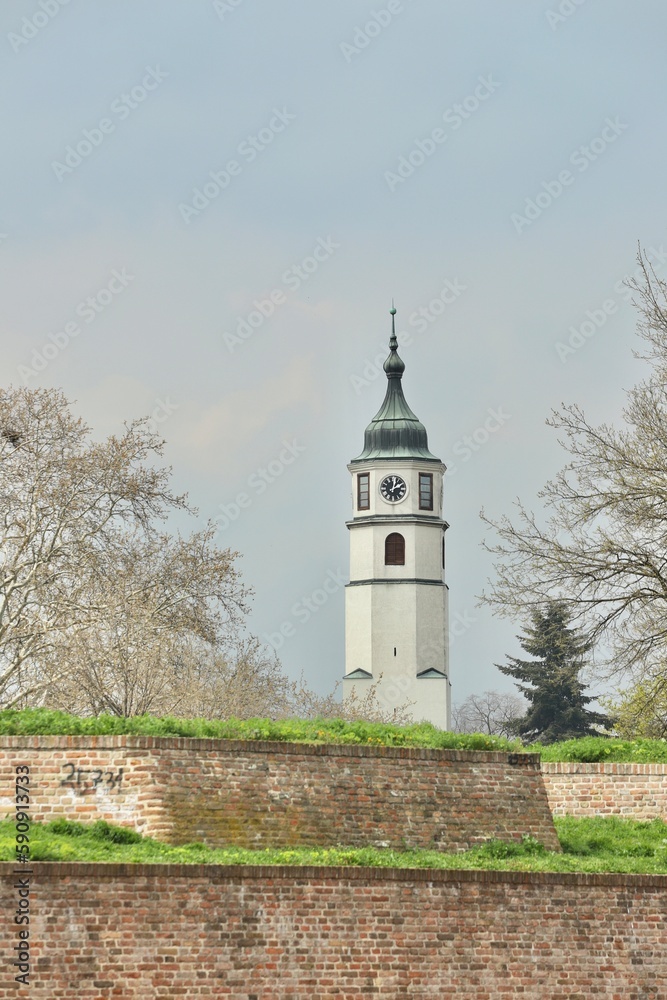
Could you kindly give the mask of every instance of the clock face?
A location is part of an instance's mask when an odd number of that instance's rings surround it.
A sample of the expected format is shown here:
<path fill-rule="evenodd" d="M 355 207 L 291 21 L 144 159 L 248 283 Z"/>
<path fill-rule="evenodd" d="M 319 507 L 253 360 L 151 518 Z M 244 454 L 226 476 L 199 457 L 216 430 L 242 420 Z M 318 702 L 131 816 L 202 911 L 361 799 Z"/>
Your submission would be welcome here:
<path fill-rule="evenodd" d="M 390 475 L 383 479 L 380 485 L 380 491 L 381 495 L 387 502 L 394 503 L 401 501 L 407 495 L 407 485 L 401 477 L 396 475 Z"/>

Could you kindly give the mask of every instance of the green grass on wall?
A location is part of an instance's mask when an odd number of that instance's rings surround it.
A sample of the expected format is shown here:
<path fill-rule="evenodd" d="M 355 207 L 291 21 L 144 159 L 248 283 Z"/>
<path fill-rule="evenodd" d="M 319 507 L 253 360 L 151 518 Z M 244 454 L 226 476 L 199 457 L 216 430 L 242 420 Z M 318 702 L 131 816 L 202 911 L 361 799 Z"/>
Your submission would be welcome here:
<path fill-rule="evenodd" d="M 160 718 L 148 715 L 123 718 L 116 716 L 81 717 L 44 709 L 0 710 L 0 735 L 144 735 L 170 737 L 212 738 L 295 742 L 398 746 L 463 750 L 540 752 L 543 761 L 667 763 L 667 740 L 623 740 L 606 737 L 591 737 L 543 746 L 538 744 L 524 745 L 519 741 L 481 734 L 457 734 L 440 730 L 427 722 L 406 726 L 325 719 L 304 720 L 294 719 L 275 721 L 270 719 L 228 720 L 188 719 L 168 716 Z"/>
<path fill-rule="evenodd" d="M 257 739 L 290 742 L 381 745 L 465 750 L 516 751 L 521 749 L 521 742 L 480 734 L 456 734 L 439 730 L 428 722 L 402 727 L 385 724 L 324 719 L 305 720 L 293 719 L 276 721 L 260 718 L 245 720 L 184 719 L 173 717 L 158 718 L 148 715 L 123 718 L 115 716 L 79 717 L 42 709 L 29 709 L 21 711 L 7 710 L 0 712 L 0 735 L 145 735 L 163 737 L 185 737 L 253 740 Z"/>
<path fill-rule="evenodd" d="M 142 836 L 127 828 L 113 826 L 103 821 L 87 824 L 61 819 L 45 824 L 32 824 L 30 832 L 31 861 L 134 863 L 172 863 L 284 865 L 367 866 L 411 868 L 479 869 L 570 872 L 667 874 L 667 825 L 661 819 L 644 822 L 617 817 L 576 818 L 560 817 L 554 820 L 564 853 L 549 852 L 535 839 L 525 836 L 522 842 L 490 841 L 470 851 L 452 854 L 429 850 L 395 850 L 383 848 L 302 848 L 251 850 L 235 847 L 212 849 L 200 843 L 172 846 Z M 0 861 L 15 861 L 15 829 L 12 820 L 0 821 Z"/>

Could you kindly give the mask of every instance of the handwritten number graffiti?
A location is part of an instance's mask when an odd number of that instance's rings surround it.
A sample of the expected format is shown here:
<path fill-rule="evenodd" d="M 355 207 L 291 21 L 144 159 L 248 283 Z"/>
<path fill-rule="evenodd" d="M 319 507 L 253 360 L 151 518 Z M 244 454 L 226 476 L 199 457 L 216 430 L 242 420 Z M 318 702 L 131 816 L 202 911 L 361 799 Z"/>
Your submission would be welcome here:
<path fill-rule="evenodd" d="M 70 762 L 63 764 L 63 770 L 68 773 L 60 780 L 60 785 L 70 787 L 79 795 L 94 794 L 100 788 L 109 792 L 116 790 L 120 792 L 123 773 L 122 767 L 115 771 L 104 771 L 100 769 L 83 769 Z"/>

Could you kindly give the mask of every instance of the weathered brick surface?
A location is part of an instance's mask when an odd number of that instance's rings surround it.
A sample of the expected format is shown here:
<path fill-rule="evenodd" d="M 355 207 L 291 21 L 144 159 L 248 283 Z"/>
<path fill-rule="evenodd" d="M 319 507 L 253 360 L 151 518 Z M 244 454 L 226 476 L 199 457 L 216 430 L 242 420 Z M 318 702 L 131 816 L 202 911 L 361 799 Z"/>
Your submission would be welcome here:
<path fill-rule="evenodd" d="M 396 1000 L 501 1000 L 514 997 L 524 1000 L 662 1000 L 667 994 L 667 877 L 361 869 L 298 869 L 265 867 L 87 865 L 33 864 L 30 934 L 31 982 L 28 989 L 14 987 L 9 955 L 16 938 L 12 865 L 0 865 L 3 963 L 0 1000 L 17 997 L 38 1000 L 137 1000 L 223 998 L 230 1000 L 356 1000 L 373 997 Z"/>
<path fill-rule="evenodd" d="M 7 816 L 13 808 L 13 767 L 23 763 L 30 765 L 32 819 L 39 822 L 60 816 L 87 821 L 102 818 L 173 843 L 201 841 L 214 846 L 233 844 L 244 846 L 343 845 L 431 846 L 441 850 L 459 850 L 493 837 L 516 840 L 529 833 L 551 849 L 559 849 L 537 756 L 364 746 L 313 746 L 270 742 L 129 737 L 50 737 L 4 737 L 0 739 L 0 815 Z"/>
<path fill-rule="evenodd" d="M 597 815 L 620 815 L 637 819 L 667 818 L 667 764 L 609 763 L 551 763 L 543 762 L 542 773 L 551 809 L 554 815 L 592 816 Z"/>

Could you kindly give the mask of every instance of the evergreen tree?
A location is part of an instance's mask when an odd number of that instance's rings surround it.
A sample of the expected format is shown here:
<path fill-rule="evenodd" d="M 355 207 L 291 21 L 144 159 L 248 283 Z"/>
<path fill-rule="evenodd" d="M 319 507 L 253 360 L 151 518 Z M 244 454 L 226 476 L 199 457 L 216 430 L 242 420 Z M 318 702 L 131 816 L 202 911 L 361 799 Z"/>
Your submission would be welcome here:
<path fill-rule="evenodd" d="M 607 716 L 587 709 L 587 705 L 595 699 L 584 694 L 585 686 L 579 679 L 579 673 L 585 662 L 585 655 L 592 647 L 592 642 L 579 636 L 574 629 L 568 628 L 570 616 L 564 602 L 550 601 L 543 610 L 532 613 L 532 626 L 525 629 L 526 637 L 518 636 L 521 647 L 535 659 L 525 660 L 508 656 L 509 666 L 495 665 L 505 674 L 516 678 L 516 685 L 529 703 L 528 711 L 516 724 L 517 735 L 531 742 L 538 741 L 546 743 L 592 735 L 600 735 L 593 725 L 610 728 L 612 722 Z"/>

